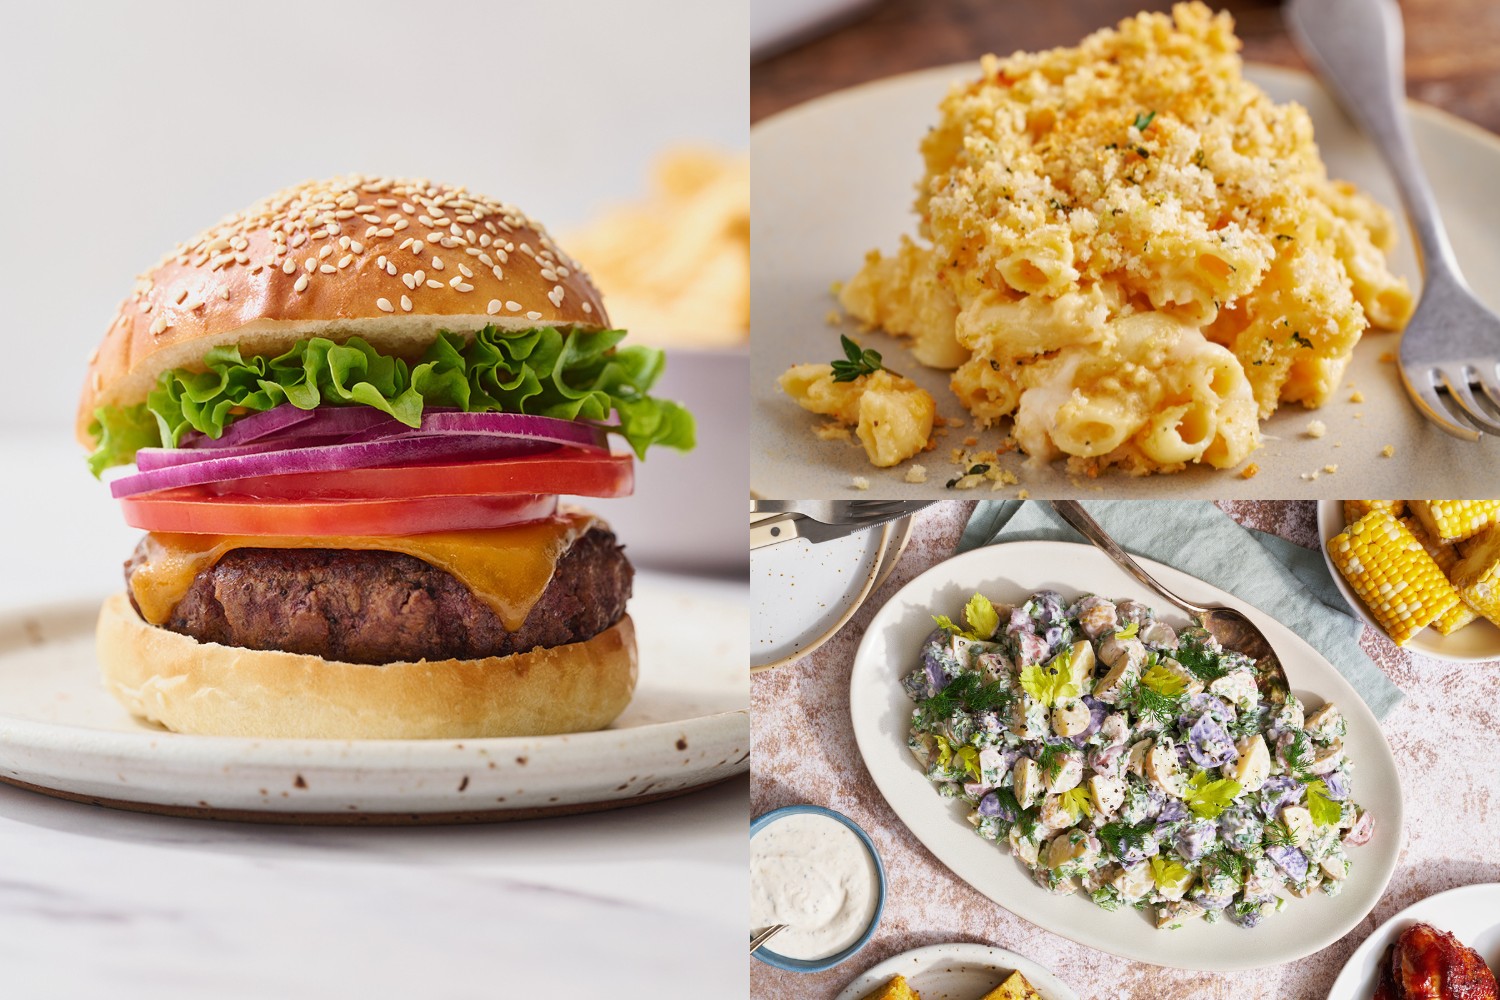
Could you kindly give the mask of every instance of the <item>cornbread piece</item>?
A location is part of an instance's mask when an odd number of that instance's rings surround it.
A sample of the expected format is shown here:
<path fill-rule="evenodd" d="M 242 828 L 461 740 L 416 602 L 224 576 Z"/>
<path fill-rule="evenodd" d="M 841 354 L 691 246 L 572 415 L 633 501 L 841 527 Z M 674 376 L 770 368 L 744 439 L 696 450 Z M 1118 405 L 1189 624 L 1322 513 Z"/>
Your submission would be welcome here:
<path fill-rule="evenodd" d="M 865 1000 L 921 1000 L 920 994 L 911 989 L 903 976 L 898 975 L 870 996 Z"/>
<path fill-rule="evenodd" d="M 1434 538 L 1452 542 L 1464 541 L 1475 536 L 1488 527 L 1500 521 L 1500 500 L 1461 501 L 1457 500 L 1411 500 L 1409 505 Z"/>
<path fill-rule="evenodd" d="M 1468 544 L 1467 553 L 1454 570 L 1453 581 L 1461 597 L 1468 605 L 1494 623 L 1500 626 L 1500 524 L 1486 530 Z"/>
<path fill-rule="evenodd" d="M 1399 519 L 1407 515 L 1407 506 L 1406 501 L 1398 500 L 1343 500 L 1344 517 L 1346 525 L 1353 523 L 1374 509 L 1386 509 Z"/>
<path fill-rule="evenodd" d="M 1328 542 L 1329 557 L 1385 632 L 1399 646 L 1404 646 L 1415 634 L 1454 608 L 1461 598 L 1419 541 L 1387 510 L 1373 510 Z"/>
<path fill-rule="evenodd" d="M 1019 972 L 1013 972 L 1000 985 L 979 1000 L 1042 1000 L 1041 996 L 1023 975 Z"/>
<path fill-rule="evenodd" d="M 1423 525 L 1414 518 L 1407 517 L 1400 520 L 1434 559 L 1450 582 L 1454 579 L 1454 572 L 1461 558 L 1453 544 L 1434 539 Z M 1441 635 L 1448 635 L 1475 620 L 1477 613 L 1465 602 L 1461 600 L 1454 608 L 1434 621 L 1433 626 Z"/>
<path fill-rule="evenodd" d="M 917 225 L 892 256 L 872 253 L 844 289 L 842 304 L 858 320 L 913 339 L 916 357 L 936 367 L 954 367 L 953 391 L 983 425 L 1014 416 L 1020 447 L 1043 460 L 1067 455 L 1074 471 L 1120 466 L 1133 473 L 1177 471 L 1194 462 L 1237 468 L 1259 444 L 1259 422 L 1286 401 L 1318 406 L 1336 394 L 1355 345 L 1370 326 L 1401 327 L 1412 312 L 1411 291 L 1387 267 L 1397 233 L 1389 212 L 1350 186 L 1328 178 L 1303 107 L 1275 103 L 1244 77 L 1231 19 L 1196 2 L 1128 18 L 1072 47 L 982 59 L 973 78 L 952 87 L 921 144 L 925 167 L 914 208 Z"/>
<path fill-rule="evenodd" d="M 910 380 L 882 369 L 846 382 L 836 382 L 830 364 L 803 364 L 788 369 L 778 380 L 781 388 L 804 408 L 854 426 L 870 462 L 879 468 L 892 466 L 922 451 L 931 436 L 936 407 L 932 396 Z"/>

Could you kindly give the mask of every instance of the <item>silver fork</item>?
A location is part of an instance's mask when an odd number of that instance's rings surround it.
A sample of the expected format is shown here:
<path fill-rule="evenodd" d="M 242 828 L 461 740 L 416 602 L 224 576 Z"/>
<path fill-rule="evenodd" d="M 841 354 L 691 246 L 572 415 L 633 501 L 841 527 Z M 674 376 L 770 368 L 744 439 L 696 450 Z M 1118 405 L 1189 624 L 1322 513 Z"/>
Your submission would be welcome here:
<path fill-rule="evenodd" d="M 752 513 L 795 513 L 828 524 L 858 524 L 892 519 L 928 506 L 929 502 L 917 501 L 849 500 L 843 501 L 795 500 L 791 501 L 769 500 L 756 500 L 752 502 Z"/>
<path fill-rule="evenodd" d="M 1484 431 L 1500 435 L 1500 318 L 1473 295 L 1462 275 L 1416 150 L 1404 112 L 1403 22 L 1395 0 L 1287 0 L 1285 13 L 1289 28 L 1344 107 L 1376 145 L 1396 179 L 1423 260 L 1424 293 L 1401 339 L 1399 357 L 1404 385 L 1422 413 L 1452 435 L 1476 442 Z"/>
<path fill-rule="evenodd" d="M 1283 703 L 1292 688 L 1278 657 L 1266 636 L 1250 618 L 1236 609 L 1213 605 L 1199 605 L 1185 600 L 1158 582 L 1098 524 L 1077 501 L 1050 501 L 1059 516 L 1140 582 L 1158 593 L 1187 614 L 1220 642 L 1223 647 L 1244 653 L 1254 659 L 1258 687 L 1272 702 Z"/>

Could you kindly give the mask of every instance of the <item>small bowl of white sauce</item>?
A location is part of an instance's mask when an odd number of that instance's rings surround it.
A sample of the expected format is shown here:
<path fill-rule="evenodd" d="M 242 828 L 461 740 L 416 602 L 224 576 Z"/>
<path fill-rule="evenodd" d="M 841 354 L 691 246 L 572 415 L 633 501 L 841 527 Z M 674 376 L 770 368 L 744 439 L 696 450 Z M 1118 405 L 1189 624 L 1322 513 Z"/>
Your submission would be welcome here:
<path fill-rule="evenodd" d="M 788 925 L 753 955 L 775 968 L 799 972 L 816 972 L 831 968 L 858 953 L 873 936 L 883 910 L 886 888 L 884 868 L 871 838 L 848 817 L 823 807 L 805 804 L 779 808 L 755 818 L 750 825 L 750 918 L 752 935 L 777 924 Z"/>

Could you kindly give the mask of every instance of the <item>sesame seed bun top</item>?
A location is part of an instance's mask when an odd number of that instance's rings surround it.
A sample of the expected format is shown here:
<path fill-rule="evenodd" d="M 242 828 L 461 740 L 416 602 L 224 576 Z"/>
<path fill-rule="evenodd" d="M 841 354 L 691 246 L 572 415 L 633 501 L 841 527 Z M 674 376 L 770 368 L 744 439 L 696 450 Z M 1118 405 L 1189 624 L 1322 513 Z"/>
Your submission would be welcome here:
<path fill-rule="evenodd" d="M 426 180 L 351 175 L 287 188 L 224 220 L 176 248 L 138 280 L 91 359 L 77 418 L 77 439 L 90 448 L 95 443 L 88 431 L 96 406 L 140 403 L 165 369 L 200 366 L 203 355 L 214 346 L 240 344 L 246 354 L 280 353 L 302 338 L 360 336 L 388 354 L 419 355 L 443 329 L 467 333 L 489 324 L 516 330 L 545 325 L 609 326 L 601 296 L 587 275 L 551 239 L 544 228 L 514 206 Z"/>

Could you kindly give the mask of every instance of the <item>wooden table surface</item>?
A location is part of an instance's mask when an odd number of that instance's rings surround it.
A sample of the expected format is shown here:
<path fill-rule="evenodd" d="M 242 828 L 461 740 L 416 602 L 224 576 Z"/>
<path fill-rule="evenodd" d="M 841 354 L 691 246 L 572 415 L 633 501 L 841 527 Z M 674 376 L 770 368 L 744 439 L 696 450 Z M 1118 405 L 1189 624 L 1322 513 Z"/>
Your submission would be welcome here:
<path fill-rule="evenodd" d="M 825 93 L 895 74 L 973 59 L 992 51 L 998 54 L 1073 44 L 1086 34 L 1144 9 L 1170 9 L 1170 0 L 880 0 L 840 29 L 752 65 L 751 113 L 753 121 Z M 1495 0 L 1402 0 L 1407 36 L 1407 70 L 1409 95 L 1500 133 L 1500 3 Z M 1247 59 L 1296 67 L 1305 66 L 1283 26 L 1278 3 L 1267 0 L 1219 0 L 1211 5 L 1226 8 L 1234 15 Z"/>
<path fill-rule="evenodd" d="M 1038 961 L 1085 998 L 1137 1000 L 1315 1000 L 1325 996 L 1346 960 L 1373 930 L 1401 908 L 1455 886 L 1500 880 L 1500 761 L 1474 733 L 1500 728 L 1494 694 L 1500 663 L 1471 664 L 1436 661 L 1395 647 L 1387 638 L 1366 627 L 1360 645 L 1406 695 L 1381 724 L 1398 764 L 1405 801 L 1405 842 L 1388 889 L 1369 916 L 1335 944 L 1293 963 L 1237 973 L 1175 971 L 1117 958 L 1043 930 L 991 902 L 947 870 L 901 823 L 876 789 L 855 745 L 848 707 L 849 675 L 854 652 L 870 619 L 907 581 L 951 555 L 973 504 L 950 500 L 922 512 L 905 553 L 892 574 L 835 637 L 804 659 L 752 678 L 752 749 L 751 816 L 800 801 L 824 805 L 849 815 L 871 835 L 884 861 L 889 889 L 880 927 L 865 950 L 833 969 L 815 975 L 784 972 L 750 959 L 750 996 L 755 1000 L 831 1000 L 864 969 L 908 949 L 949 940 L 996 944 Z M 1220 502 L 1238 522 L 1310 547 L 1317 544 L 1316 503 L 1295 501 Z M 1271 919 L 1296 919 L 1290 912 Z"/>

